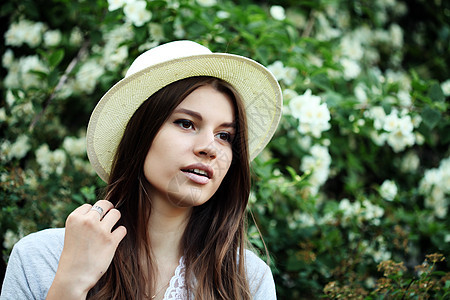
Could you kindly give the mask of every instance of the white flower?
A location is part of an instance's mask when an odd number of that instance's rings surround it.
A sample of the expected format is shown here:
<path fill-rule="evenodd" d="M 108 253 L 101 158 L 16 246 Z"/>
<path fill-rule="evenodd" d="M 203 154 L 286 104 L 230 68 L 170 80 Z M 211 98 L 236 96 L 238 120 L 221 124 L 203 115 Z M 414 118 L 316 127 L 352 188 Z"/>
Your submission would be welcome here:
<path fill-rule="evenodd" d="M 19 136 L 15 142 L 11 145 L 11 155 L 16 158 L 19 159 L 23 158 L 31 148 L 31 146 L 29 143 L 29 137 L 23 134 Z"/>
<path fill-rule="evenodd" d="M 392 45 L 397 48 L 401 48 L 403 45 L 403 32 L 402 28 L 398 25 L 396 24 L 392 24 L 389 29 L 390 38 L 391 42 Z"/>
<path fill-rule="evenodd" d="M 318 21 L 319 27 L 318 25 L 318 30 L 316 36 L 317 39 L 323 41 L 338 37 L 341 35 L 341 31 L 338 29 L 331 26 L 327 18 L 324 14 L 320 12 L 319 14 L 318 12 L 316 17 Z"/>
<path fill-rule="evenodd" d="M 340 64 L 342 65 L 344 69 L 343 71 L 344 79 L 349 80 L 356 78 L 360 73 L 361 72 L 361 68 L 358 63 L 354 60 L 346 58 L 341 58 L 340 60 Z"/>
<path fill-rule="evenodd" d="M 285 70 L 285 76 L 283 79 L 286 85 L 292 85 L 297 76 L 298 72 L 299 71 L 295 68 L 291 67 L 286 67 Z"/>
<path fill-rule="evenodd" d="M 368 98 L 366 93 L 365 90 L 365 85 L 360 83 L 354 88 L 354 93 L 356 98 L 357 98 L 359 102 L 363 103 L 367 103 L 368 102 Z"/>
<path fill-rule="evenodd" d="M 444 218 L 447 214 L 448 207 L 448 203 L 446 201 L 445 194 L 443 190 L 440 185 L 434 185 L 431 190 L 431 194 L 430 192 L 425 199 L 424 203 L 425 207 L 429 208 L 433 210 L 435 216 L 439 218 Z"/>
<path fill-rule="evenodd" d="M 390 259 L 392 255 L 391 252 L 387 251 L 386 248 L 387 247 L 382 246 L 384 247 L 380 247 L 380 249 L 376 251 L 373 252 L 373 257 L 374 261 L 378 263 L 384 261 L 388 260 Z"/>
<path fill-rule="evenodd" d="M 407 146 L 413 146 L 415 142 L 415 136 L 412 132 L 408 133 L 406 133 L 399 129 L 388 134 L 387 138 L 387 142 L 394 152 L 400 152 L 404 150 Z"/>
<path fill-rule="evenodd" d="M 425 172 L 424 176 L 422 179 L 419 186 L 419 190 L 424 194 L 428 193 L 434 185 L 438 185 L 440 181 L 441 175 L 441 173 L 439 169 L 430 169 L 426 171 Z"/>
<path fill-rule="evenodd" d="M 47 72 L 48 70 L 47 66 L 41 61 L 37 55 L 32 55 L 34 56 L 30 56 L 22 57 L 20 60 L 21 68 L 21 72 L 23 73 L 27 73 L 31 71 L 34 71 Z"/>
<path fill-rule="evenodd" d="M 373 33 L 373 40 L 380 43 L 386 43 L 386 44 L 390 42 L 390 37 L 391 39 L 389 32 L 385 30 L 381 29 L 375 29 Z"/>
<path fill-rule="evenodd" d="M 225 11 L 218 11 L 217 14 L 216 14 L 219 19 L 226 19 L 230 17 L 230 13 Z"/>
<path fill-rule="evenodd" d="M 4 54 L 2 58 L 2 63 L 3 67 L 8 68 L 11 66 L 14 60 L 14 55 L 12 50 L 11 49 L 7 49 Z"/>
<path fill-rule="evenodd" d="M 380 190 L 379 190 L 381 197 L 388 201 L 392 201 L 395 197 L 396 196 L 398 191 L 397 186 L 394 181 L 389 180 L 385 180 L 380 187 Z"/>
<path fill-rule="evenodd" d="M 95 175 L 96 173 L 94 169 L 89 161 L 86 161 L 77 157 L 73 158 L 73 164 L 77 171 L 83 172 L 90 175 Z"/>
<path fill-rule="evenodd" d="M 88 93 L 88 94 L 92 93 L 97 83 L 98 78 L 103 75 L 105 71 L 103 67 L 94 60 L 92 59 L 82 65 L 75 77 L 75 88 L 80 91 Z"/>
<path fill-rule="evenodd" d="M 58 30 L 51 30 L 44 33 L 44 42 L 46 46 L 51 47 L 58 46 L 61 41 L 61 32 Z"/>
<path fill-rule="evenodd" d="M 386 131 L 391 132 L 395 130 L 399 127 L 399 119 L 396 111 L 394 110 L 392 110 L 390 114 L 386 116 L 385 120 L 384 121 L 383 129 Z"/>
<path fill-rule="evenodd" d="M 309 53 L 307 56 L 307 61 L 312 65 L 318 67 L 322 67 L 323 65 L 323 59 L 316 55 Z"/>
<path fill-rule="evenodd" d="M 426 197 L 424 202 L 425 207 L 432 209 L 435 216 L 439 218 L 446 218 L 448 211 L 448 198 L 446 195 L 450 194 L 450 156 L 442 160 L 438 168 L 429 169 L 425 172 L 424 176 L 420 182 L 419 187 L 419 192 Z"/>
<path fill-rule="evenodd" d="M 312 142 L 312 138 L 310 136 L 306 135 L 301 135 L 299 139 L 298 140 L 299 145 L 305 150 L 309 150 L 311 146 Z"/>
<path fill-rule="evenodd" d="M 423 135 L 418 132 L 415 132 L 414 134 L 417 146 L 418 145 L 423 145 L 423 144 L 425 141 L 425 139 Z"/>
<path fill-rule="evenodd" d="M 285 100 L 289 100 L 297 96 L 298 96 L 297 92 L 291 89 L 290 89 L 286 88 L 288 89 L 283 89 L 283 97 Z"/>
<path fill-rule="evenodd" d="M 123 10 L 125 15 L 128 20 L 132 22 L 135 26 L 139 27 L 143 25 L 151 19 L 152 15 L 152 13 L 146 9 L 147 3 L 145 0 L 137 0 L 135 1 L 127 2 Z"/>
<path fill-rule="evenodd" d="M 63 147 L 70 155 L 75 156 L 81 156 L 85 154 L 86 152 L 86 142 L 85 137 L 77 138 L 79 139 L 72 137 L 66 137 L 63 142 Z"/>
<path fill-rule="evenodd" d="M 20 83 L 21 87 L 26 89 L 33 86 L 41 86 L 43 83 L 39 77 L 30 71 L 37 71 L 45 73 L 48 72 L 48 67 L 41 61 L 37 55 L 27 56 L 20 58 L 19 63 L 20 69 L 18 75 L 20 79 Z"/>
<path fill-rule="evenodd" d="M 119 47 L 123 46 L 124 42 L 132 40 L 134 37 L 133 26 L 129 23 L 124 23 L 124 24 L 117 26 L 115 26 L 112 30 L 104 32 L 104 38 L 106 42 L 105 48 L 105 52 L 114 52 L 115 48 L 119 48 Z"/>
<path fill-rule="evenodd" d="M 112 53 L 111 54 L 109 58 L 112 63 L 116 65 L 118 65 L 124 62 L 128 56 L 128 48 L 126 45 L 122 45 L 124 46 L 119 47 Z"/>
<path fill-rule="evenodd" d="M 376 131 L 371 131 L 370 136 L 372 140 L 375 144 L 379 146 L 383 146 L 384 145 L 386 141 L 388 136 L 386 133 L 382 133 L 380 134 Z"/>
<path fill-rule="evenodd" d="M 441 84 L 441 88 L 445 96 L 450 96 L 450 79 L 448 79 L 442 83 Z"/>
<path fill-rule="evenodd" d="M 83 35 L 81 31 L 78 27 L 75 27 L 72 31 L 70 36 L 69 41 L 72 45 L 80 45 L 83 39 Z"/>
<path fill-rule="evenodd" d="M 7 90 L 6 97 L 6 102 L 10 108 L 11 107 L 12 107 L 16 101 L 16 97 L 15 96 L 11 90 Z M 20 95 L 18 96 L 22 96 L 24 95 Z"/>
<path fill-rule="evenodd" d="M 408 115 L 406 115 L 399 119 L 398 125 L 398 129 L 404 134 L 409 134 L 413 132 L 414 126 L 411 117 Z"/>
<path fill-rule="evenodd" d="M 417 114 L 418 115 L 415 115 L 412 119 L 412 123 L 415 128 L 418 128 L 420 125 L 422 121 L 422 117 L 421 116 Z"/>
<path fill-rule="evenodd" d="M 22 236 L 23 235 L 18 235 L 11 230 L 9 228 L 4 235 L 3 238 L 4 239 L 3 244 L 4 247 L 9 250 L 12 249 L 15 244 L 19 241 Z"/>
<path fill-rule="evenodd" d="M 297 211 L 294 214 L 295 221 L 297 222 L 299 227 L 301 228 L 314 226 L 315 225 L 315 221 L 313 216 L 310 215 L 312 214 L 302 213 L 301 213 Z"/>
<path fill-rule="evenodd" d="M 151 23 L 149 24 L 149 28 L 150 36 L 151 36 L 153 40 L 160 42 L 161 41 L 165 38 L 163 27 L 160 24 L 156 23 Z"/>
<path fill-rule="evenodd" d="M 374 125 L 375 129 L 379 130 L 382 129 L 386 115 L 384 109 L 380 106 L 375 106 L 370 109 L 368 113 L 368 117 L 372 118 L 374 121 Z"/>
<path fill-rule="evenodd" d="M 0 110 L 0 122 L 2 122 L 6 121 L 7 115 L 6 117 L 6 112 L 5 107 L 1 107 Z"/>
<path fill-rule="evenodd" d="M 364 52 L 360 41 L 355 38 L 348 35 L 346 35 L 341 39 L 340 46 L 342 53 L 342 55 L 347 57 L 352 60 L 359 61 L 362 57 Z"/>
<path fill-rule="evenodd" d="M 280 81 L 284 78 L 286 74 L 284 73 L 286 72 L 283 64 L 281 61 L 275 61 L 275 62 L 267 67 L 272 73 L 278 81 Z"/>
<path fill-rule="evenodd" d="M 0 157 L 2 162 L 7 162 L 11 160 L 13 156 L 13 154 L 11 151 L 11 143 L 9 140 L 5 140 L 1 143 L 0 148 Z"/>
<path fill-rule="evenodd" d="M 400 90 L 397 94 L 397 98 L 399 99 L 400 105 L 405 106 L 410 106 L 412 105 L 411 96 L 409 92 L 404 90 Z"/>
<path fill-rule="evenodd" d="M 298 130 L 302 133 L 311 133 L 315 137 L 320 137 L 322 132 L 327 130 L 331 127 L 329 123 L 331 116 L 326 104 L 324 103 L 321 104 L 321 98 L 318 96 L 312 95 L 311 89 L 307 89 L 304 94 L 292 98 L 289 104 L 290 110 L 292 114 L 295 118 L 299 119 L 299 126 Z"/>
<path fill-rule="evenodd" d="M 420 164 L 420 160 L 419 158 L 414 152 L 410 151 L 404 156 L 402 161 L 401 164 L 400 169 L 404 172 L 414 173 L 416 171 Z"/>
<path fill-rule="evenodd" d="M 272 5 L 270 9 L 270 14 L 274 19 L 282 21 L 283 20 L 286 18 L 285 10 L 282 6 L 276 5 Z"/>
<path fill-rule="evenodd" d="M 312 186 L 312 194 L 316 194 L 318 192 L 318 188 L 325 183 L 328 178 L 330 169 L 329 169 L 331 162 L 331 156 L 329 155 L 328 148 L 320 145 L 315 145 L 310 148 L 310 155 L 303 157 L 301 164 L 300 169 L 305 172 L 312 172 L 309 178 L 308 177 L 309 182 Z"/>
<path fill-rule="evenodd" d="M 197 0 L 197 3 L 201 6 L 205 7 L 209 7 L 213 6 L 217 4 L 217 0 Z"/>
<path fill-rule="evenodd" d="M 113 11 L 118 9 L 124 6 L 128 1 L 126 0 L 108 0 L 108 9 L 109 11 Z"/>
<path fill-rule="evenodd" d="M 186 33 L 180 20 L 178 18 L 174 23 L 174 36 L 180 39 L 184 37 L 186 34 Z"/>
<path fill-rule="evenodd" d="M 289 67 L 285 67 L 281 61 L 275 61 L 274 63 L 268 66 L 268 68 L 277 79 L 279 81 L 283 81 L 285 84 L 290 85 L 293 83 L 299 71 L 295 68 Z"/>
<path fill-rule="evenodd" d="M 48 177 L 49 174 L 54 173 L 61 175 L 66 163 L 66 155 L 64 151 L 60 149 L 54 151 L 50 151 L 47 144 L 43 144 L 37 149 L 35 153 L 36 157 L 36 160 L 40 166 L 40 170 L 44 178 Z"/>
<path fill-rule="evenodd" d="M 382 207 L 372 204 L 369 200 L 365 199 L 363 202 L 363 205 L 365 209 L 364 212 L 364 219 L 371 222 L 373 224 L 378 225 L 380 221 L 379 219 L 384 215 L 384 210 Z"/>
<path fill-rule="evenodd" d="M 5 34 L 5 44 L 13 46 L 20 46 L 25 43 L 33 48 L 38 46 L 41 42 L 42 38 L 42 33 L 45 28 L 44 24 L 40 22 L 35 23 L 25 19 L 23 19 L 16 23 L 12 23 L 9 28 Z"/>
<path fill-rule="evenodd" d="M 385 73 L 386 77 L 386 81 L 390 83 L 399 83 L 399 84 L 402 88 L 402 90 L 406 91 L 410 91 L 411 89 L 411 80 L 408 74 L 404 72 L 400 71 L 397 72 L 390 69 L 387 69 Z"/>

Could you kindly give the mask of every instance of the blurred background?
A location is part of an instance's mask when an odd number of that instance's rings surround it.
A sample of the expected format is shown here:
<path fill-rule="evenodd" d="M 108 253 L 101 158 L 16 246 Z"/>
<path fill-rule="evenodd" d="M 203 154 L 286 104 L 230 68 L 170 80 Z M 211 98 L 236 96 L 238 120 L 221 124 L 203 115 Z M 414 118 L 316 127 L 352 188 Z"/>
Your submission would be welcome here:
<path fill-rule="evenodd" d="M 249 208 L 255 218 L 249 217 L 249 239 L 262 258 L 270 260 L 279 299 L 429 299 L 445 299 L 450 296 L 450 220 L 448 214 L 450 194 L 450 125 L 449 110 L 450 84 L 450 2 L 438 0 L 320 0 L 316 1 L 122 0 L 7 0 L 0 4 L 1 57 L 0 110 L 0 212 L 1 281 L 13 244 L 26 234 L 49 227 L 62 227 L 68 214 L 79 205 L 95 201 L 104 184 L 95 174 L 86 157 L 85 132 L 91 111 L 104 93 L 125 74 L 127 68 L 139 53 L 165 42 L 187 38 L 207 46 L 214 52 L 226 52 L 248 56 L 269 67 L 279 81 L 284 93 L 283 117 L 278 131 L 267 148 L 252 164 L 253 184 Z M 270 255 L 266 257 L 264 242 Z"/>

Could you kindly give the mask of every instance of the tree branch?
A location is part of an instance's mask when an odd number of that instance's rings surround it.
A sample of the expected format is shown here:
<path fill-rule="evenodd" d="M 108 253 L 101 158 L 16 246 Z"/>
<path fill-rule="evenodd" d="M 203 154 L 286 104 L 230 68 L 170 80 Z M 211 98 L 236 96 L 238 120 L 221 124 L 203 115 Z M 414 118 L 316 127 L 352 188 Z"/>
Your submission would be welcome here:
<path fill-rule="evenodd" d="M 87 39 L 83 44 L 75 57 L 74 57 L 65 70 L 64 73 L 59 80 L 57 84 L 48 98 L 45 102 L 43 108 L 34 118 L 29 127 L 29 131 L 31 132 L 39 121 L 40 119 L 45 113 L 48 107 L 56 96 L 56 94 L 63 86 L 66 82 L 70 74 L 79 61 L 80 61 L 87 51 L 88 47 L 90 43 Z"/>

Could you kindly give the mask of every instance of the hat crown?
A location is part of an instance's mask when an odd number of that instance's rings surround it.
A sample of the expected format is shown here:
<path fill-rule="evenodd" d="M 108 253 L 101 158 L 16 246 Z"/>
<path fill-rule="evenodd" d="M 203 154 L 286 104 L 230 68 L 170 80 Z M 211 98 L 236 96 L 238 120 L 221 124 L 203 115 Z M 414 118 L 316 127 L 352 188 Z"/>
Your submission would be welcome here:
<path fill-rule="evenodd" d="M 135 59 L 126 73 L 125 77 L 128 77 L 144 69 L 154 65 L 175 59 L 197 55 L 208 54 L 212 53 L 209 49 L 197 43 L 190 41 L 184 40 L 186 41 L 176 41 L 160 45 L 145 52 L 140 55 Z"/>

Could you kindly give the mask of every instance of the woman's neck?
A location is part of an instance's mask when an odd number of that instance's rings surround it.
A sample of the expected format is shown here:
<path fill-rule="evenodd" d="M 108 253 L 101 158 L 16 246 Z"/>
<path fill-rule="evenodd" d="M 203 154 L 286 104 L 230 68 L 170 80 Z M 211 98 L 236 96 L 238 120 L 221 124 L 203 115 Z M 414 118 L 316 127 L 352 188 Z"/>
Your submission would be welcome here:
<path fill-rule="evenodd" d="M 158 201 L 153 201 L 152 210 L 149 222 L 149 235 L 152 252 L 158 264 L 164 264 L 162 265 L 177 263 L 182 254 L 181 240 L 188 222 L 192 208 L 184 208 L 174 207 Z"/>

